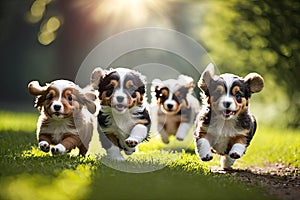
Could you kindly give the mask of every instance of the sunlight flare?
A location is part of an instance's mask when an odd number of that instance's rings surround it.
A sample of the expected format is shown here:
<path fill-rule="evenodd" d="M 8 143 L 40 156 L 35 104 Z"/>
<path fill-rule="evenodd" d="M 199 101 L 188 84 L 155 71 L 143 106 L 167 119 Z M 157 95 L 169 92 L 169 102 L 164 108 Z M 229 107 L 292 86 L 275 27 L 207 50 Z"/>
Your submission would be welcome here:
<path fill-rule="evenodd" d="M 163 16 L 166 9 L 167 8 L 166 1 L 160 0 L 92 0 L 88 1 L 79 1 L 75 3 L 75 7 L 82 9 L 82 11 L 88 13 L 90 19 L 96 22 L 103 21 L 113 23 L 120 22 L 124 24 L 141 24 L 146 21 L 150 19 L 150 13 L 155 13 L 160 16 Z"/>

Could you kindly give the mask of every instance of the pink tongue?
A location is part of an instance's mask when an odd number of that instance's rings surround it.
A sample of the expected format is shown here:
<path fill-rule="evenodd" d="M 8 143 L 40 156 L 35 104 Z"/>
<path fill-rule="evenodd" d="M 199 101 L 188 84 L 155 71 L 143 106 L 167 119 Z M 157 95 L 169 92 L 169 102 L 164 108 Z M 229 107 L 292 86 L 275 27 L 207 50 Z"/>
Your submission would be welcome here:
<path fill-rule="evenodd" d="M 234 114 L 234 112 L 232 111 L 227 110 L 223 112 L 226 117 L 230 117 L 229 116 Z"/>
<path fill-rule="evenodd" d="M 116 105 L 116 109 L 120 111 L 121 111 L 125 109 L 125 106 L 123 105 Z"/>

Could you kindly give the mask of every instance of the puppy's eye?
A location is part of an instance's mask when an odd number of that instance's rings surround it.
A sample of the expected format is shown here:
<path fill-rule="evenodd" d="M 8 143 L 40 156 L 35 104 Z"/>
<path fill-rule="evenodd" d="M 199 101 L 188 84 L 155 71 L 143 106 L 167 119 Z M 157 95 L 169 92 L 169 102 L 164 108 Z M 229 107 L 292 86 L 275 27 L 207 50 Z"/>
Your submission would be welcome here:
<path fill-rule="evenodd" d="M 51 94 L 50 93 L 47 97 L 47 100 L 51 101 L 53 99 L 53 95 Z"/>
<path fill-rule="evenodd" d="M 235 95 L 235 97 L 238 103 L 241 103 L 242 97 L 241 93 L 239 92 L 238 91 Z"/>
<path fill-rule="evenodd" d="M 137 97 L 136 96 L 136 88 L 132 86 L 129 88 L 128 87 L 128 91 L 133 98 Z"/>
<path fill-rule="evenodd" d="M 72 96 L 68 96 L 68 100 L 71 101 L 73 100 L 73 97 Z"/>
<path fill-rule="evenodd" d="M 113 89 L 108 89 L 110 90 L 107 90 L 105 94 L 107 96 L 105 97 L 110 97 L 112 95 L 113 91 Z"/>
<path fill-rule="evenodd" d="M 131 94 L 132 98 L 136 98 L 137 94 L 136 96 L 136 92 L 134 92 Z"/>

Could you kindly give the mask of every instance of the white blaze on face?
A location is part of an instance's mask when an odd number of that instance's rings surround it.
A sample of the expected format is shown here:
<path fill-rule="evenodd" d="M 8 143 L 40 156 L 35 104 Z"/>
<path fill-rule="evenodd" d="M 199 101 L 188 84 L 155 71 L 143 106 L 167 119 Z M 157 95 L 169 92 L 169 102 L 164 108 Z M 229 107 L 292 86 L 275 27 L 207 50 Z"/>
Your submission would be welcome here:
<path fill-rule="evenodd" d="M 170 79 L 163 82 L 166 88 L 167 87 L 169 91 L 169 92 L 167 100 L 166 99 L 163 105 L 163 108 L 167 111 L 174 111 L 176 110 L 178 106 L 177 107 L 177 102 L 173 99 L 174 93 L 175 92 L 180 88 L 180 83 L 179 85 L 178 80 L 172 79 Z"/>
<path fill-rule="evenodd" d="M 237 109 L 234 99 L 234 98 L 231 94 L 231 89 L 234 81 L 236 80 L 237 76 L 236 76 L 232 74 L 224 74 L 220 76 L 225 82 L 225 94 L 220 97 L 221 98 L 219 102 L 219 109 L 220 111 L 227 110 L 232 111 L 236 111 Z"/>
<path fill-rule="evenodd" d="M 164 103 L 164 108 L 169 111 L 173 111 L 176 110 L 176 104 L 177 104 L 175 100 L 173 100 L 173 92 L 170 91 L 169 94 L 168 98 Z"/>
<path fill-rule="evenodd" d="M 120 78 L 118 81 L 118 86 L 113 93 L 112 104 L 112 105 L 117 111 L 121 112 L 125 111 L 128 106 L 128 97 L 126 93 L 124 91 L 124 80 L 126 75 L 129 71 L 130 70 L 123 68 L 125 69 L 121 68 L 118 71 Z"/>
<path fill-rule="evenodd" d="M 74 87 L 74 84 L 72 82 L 65 80 L 57 80 L 53 82 L 52 83 L 52 87 L 54 87 L 57 91 L 55 92 L 58 92 L 57 97 L 58 95 L 58 99 L 55 99 L 52 103 L 51 107 L 50 108 L 53 113 L 63 113 L 64 111 L 64 107 L 62 103 L 62 99 L 63 91 L 68 88 L 73 87 Z"/>

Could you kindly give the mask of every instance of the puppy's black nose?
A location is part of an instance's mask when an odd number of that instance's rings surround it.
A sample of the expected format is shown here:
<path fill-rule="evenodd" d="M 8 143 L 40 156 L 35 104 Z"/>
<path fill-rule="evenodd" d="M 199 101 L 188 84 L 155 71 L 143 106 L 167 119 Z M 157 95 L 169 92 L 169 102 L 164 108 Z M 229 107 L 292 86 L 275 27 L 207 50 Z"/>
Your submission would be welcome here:
<path fill-rule="evenodd" d="M 123 96 L 117 96 L 116 98 L 119 103 L 123 102 L 124 98 Z"/>
<path fill-rule="evenodd" d="M 61 109 L 61 105 L 54 105 L 54 109 L 55 111 L 59 111 Z"/>
<path fill-rule="evenodd" d="M 167 107 L 170 111 L 173 107 L 173 105 L 171 104 L 167 104 Z"/>
<path fill-rule="evenodd" d="M 223 102 L 223 105 L 225 108 L 229 108 L 231 104 L 231 102 Z"/>

